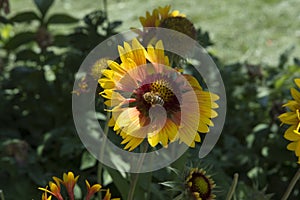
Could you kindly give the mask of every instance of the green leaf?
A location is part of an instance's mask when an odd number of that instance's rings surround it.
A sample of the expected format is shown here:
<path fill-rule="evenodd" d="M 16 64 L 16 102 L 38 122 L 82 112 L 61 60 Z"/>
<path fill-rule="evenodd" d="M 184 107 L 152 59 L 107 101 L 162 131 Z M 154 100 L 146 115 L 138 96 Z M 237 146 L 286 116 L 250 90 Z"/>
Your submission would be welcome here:
<path fill-rule="evenodd" d="M 50 24 L 67 24 L 79 22 L 77 21 L 79 20 L 69 15 L 63 14 L 55 14 L 50 17 L 49 18 L 47 23 Z"/>
<path fill-rule="evenodd" d="M 33 20 L 39 20 L 39 16 L 35 13 L 30 11 L 26 12 L 25 12 L 17 14 L 10 19 L 11 22 L 29 22 Z"/>
<path fill-rule="evenodd" d="M 8 24 L 9 22 L 9 20 L 2 16 L 0 16 L 0 22 L 4 24 Z"/>
<path fill-rule="evenodd" d="M 5 45 L 4 48 L 10 50 L 16 49 L 18 47 L 22 45 L 30 42 L 34 40 L 35 34 L 31 32 L 23 32 L 21 33 L 20 33 L 11 38 Z"/>
<path fill-rule="evenodd" d="M 34 0 L 34 2 L 43 16 L 45 16 L 47 12 L 51 6 L 53 4 L 54 0 Z"/>
<path fill-rule="evenodd" d="M 69 37 L 65 35 L 55 35 L 54 38 L 54 46 L 61 47 L 67 47 L 69 44 Z"/>
<path fill-rule="evenodd" d="M 19 51 L 16 55 L 16 60 L 31 61 L 39 62 L 39 55 L 35 52 L 33 50 L 27 49 L 23 49 L 25 50 Z"/>
<path fill-rule="evenodd" d="M 96 165 L 97 161 L 95 157 L 93 157 L 90 153 L 86 151 L 87 152 L 84 152 L 81 159 L 81 163 L 80 170 L 84 170 L 92 167 Z"/>
<path fill-rule="evenodd" d="M 108 167 L 105 167 L 105 168 L 109 173 L 112 178 L 115 185 L 119 191 L 122 196 L 122 199 L 127 199 L 129 188 L 130 185 L 129 184 L 125 178 L 121 175 L 121 173 L 116 170 L 112 169 Z"/>

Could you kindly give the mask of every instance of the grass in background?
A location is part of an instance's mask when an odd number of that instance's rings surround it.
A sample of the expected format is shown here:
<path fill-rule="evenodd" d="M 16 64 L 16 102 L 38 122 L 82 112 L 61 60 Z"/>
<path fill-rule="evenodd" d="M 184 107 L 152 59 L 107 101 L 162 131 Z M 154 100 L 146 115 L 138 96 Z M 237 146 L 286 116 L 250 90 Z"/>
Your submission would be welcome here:
<path fill-rule="evenodd" d="M 209 32 L 212 39 L 215 43 L 211 50 L 226 63 L 248 60 L 251 63 L 258 63 L 277 64 L 279 55 L 287 49 L 294 45 L 297 46 L 293 55 L 300 55 L 300 5 L 298 0 L 267 0 L 263 1 L 255 0 L 229 0 L 217 1 L 193 0 L 185 1 L 163 0 L 159 1 L 155 0 L 149 1 L 132 0 L 128 1 L 120 0 L 108 0 L 108 17 L 112 20 L 122 20 L 123 24 L 118 31 L 127 30 L 131 27 L 140 27 L 138 17 L 145 14 L 147 10 L 151 11 L 154 7 L 170 4 L 173 9 L 177 9 L 186 14 L 189 19 L 194 22 L 196 27 L 200 27 L 204 30 Z M 56 0 L 54 7 L 49 12 L 67 12 L 76 17 L 82 17 L 89 12 L 94 10 L 103 8 L 103 4 L 102 0 L 98 0 L 94 1 L 90 0 Z M 22 10 L 29 10 L 35 7 L 31 0 L 10 0 L 12 14 Z"/>

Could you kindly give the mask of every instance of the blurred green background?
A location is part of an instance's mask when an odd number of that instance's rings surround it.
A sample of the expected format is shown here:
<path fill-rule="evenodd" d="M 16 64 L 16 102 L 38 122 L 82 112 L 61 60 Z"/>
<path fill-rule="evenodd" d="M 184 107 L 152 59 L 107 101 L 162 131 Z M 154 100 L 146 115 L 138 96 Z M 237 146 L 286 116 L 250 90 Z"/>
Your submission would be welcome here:
<path fill-rule="evenodd" d="M 230 62 L 250 60 L 255 63 L 261 63 L 276 64 L 279 56 L 283 50 L 300 43 L 300 5 L 298 0 L 290 0 L 286 1 L 280 0 L 225 0 L 221 1 L 215 0 L 210 1 L 202 0 L 177 1 L 172 0 L 150 1 L 128 0 L 108 0 L 108 16 L 111 21 L 120 20 L 124 21 L 123 25 L 116 30 L 120 31 L 127 30 L 131 27 L 141 27 L 137 18 L 145 15 L 146 10 L 152 11 L 157 6 L 171 5 L 173 9 L 177 9 L 186 14 L 189 19 L 195 23 L 196 27 L 200 27 L 204 30 L 210 32 L 210 36 L 215 43 L 211 50 L 217 54 L 221 59 L 228 63 Z M 103 8 L 103 3 L 99 0 L 57 0 L 49 13 L 66 12 L 75 17 L 82 17 L 87 13 L 99 8 Z M 11 0 L 12 13 L 28 10 L 35 8 L 31 0 Z M 293 55 L 300 54 L 299 46 L 298 45 Z"/>
<path fill-rule="evenodd" d="M 107 13 L 103 13 L 104 7 L 103 1 L 80 0 L 10 0 L 11 13 L 6 15 L 2 12 L 0 16 L 0 138 L 0 187 L 3 191 L 7 200 L 22 199 L 40 199 L 41 193 L 37 188 L 44 187 L 53 176 L 61 177 L 62 173 L 70 170 L 93 183 L 100 181 L 106 188 L 110 188 L 114 197 L 126 198 L 130 185 L 132 175 L 122 173 L 104 166 L 100 171 L 96 159 L 89 154 L 77 136 L 73 121 L 71 103 L 75 75 L 80 65 L 89 52 L 99 43 L 120 31 L 127 30 L 131 27 L 140 27 L 138 17 L 159 6 L 172 5 L 172 9 L 180 10 L 194 23 L 196 28 L 202 30 L 197 41 L 208 50 L 219 68 L 226 88 L 227 100 L 227 118 L 221 137 L 214 149 L 206 158 L 199 161 L 197 154 L 201 144 L 197 144 L 196 149 L 190 149 L 176 162 L 169 167 L 154 172 L 143 174 L 136 189 L 136 200 L 167 200 L 172 199 L 185 189 L 173 187 L 170 192 L 164 183 L 171 181 L 183 181 L 185 177 L 173 173 L 172 168 L 183 171 L 188 167 L 205 167 L 218 185 L 216 194 L 220 200 L 225 198 L 235 172 L 240 174 L 238 186 L 234 196 L 235 200 L 257 200 L 280 199 L 287 185 L 299 166 L 295 154 L 285 149 L 288 142 L 282 137 L 287 126 L 281 126 L 277 116 L 286 111 L 281 105 L 291 98 L 290 87 L 295 87 L 293 79 L 300 76 L 300 61 L 299 57 L 300 39 L 300 5 L 297 0 L 284 1 L 274 0 L 258 1 L 248 0 L 206 1 L 202 0 L 176 1 L 120 1 L 115 0 L 107 1 Z M 99 124 L 104 125 L 106 114 L 103 110 L 103 99 L 99 95 L 95 105 L 100 114 Z M 289 200 L 298 200 L 300 193 L 300 183 L 298 183 Z M 122 148 L 119 137 L 110 129 L 112 140 Z M 88 93 L 88 87 L 77 90 L 79 96 Z M 84 191 L 77 189 L 76 197 L 83 197 Z M 81 83 L 88 85 L 91 78 L 87 76 Z M 82 180 L 78 185 L 84 188 Z"/>

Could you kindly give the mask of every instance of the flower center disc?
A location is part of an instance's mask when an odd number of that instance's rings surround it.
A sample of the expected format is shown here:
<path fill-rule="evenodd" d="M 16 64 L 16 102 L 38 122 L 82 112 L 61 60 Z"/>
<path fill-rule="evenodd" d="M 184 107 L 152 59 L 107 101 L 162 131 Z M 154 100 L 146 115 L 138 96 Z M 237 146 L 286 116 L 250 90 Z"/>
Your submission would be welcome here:
<path fill-rule="evenodd" d="M 162 98 L 164 102 L 169 102 L 170 100 L 174 95 L 174 94 L 171 88 L 168 83 L 164 80 L 158 80 L 150 84 L 150 90 L 155 94 L 156 94 Z"/>

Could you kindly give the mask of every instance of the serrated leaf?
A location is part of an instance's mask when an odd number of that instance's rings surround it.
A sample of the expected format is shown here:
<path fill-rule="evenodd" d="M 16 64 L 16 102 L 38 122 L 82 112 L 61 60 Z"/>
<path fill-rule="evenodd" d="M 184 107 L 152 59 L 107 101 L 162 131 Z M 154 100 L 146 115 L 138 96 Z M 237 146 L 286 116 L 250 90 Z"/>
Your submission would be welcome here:
<path fill-rule="evenodd" d="M 67 24 L 79 22 L 77 21 L 79 20 L 69 15 L 63 14 L 55 14 L 50 17 L 49 18 L 47 23 L 50 24 Z"/>
<path fill-rule="evenodd" d="M 39 16 L 35 13 L 30 11 L 27 12 L 19 13 L 14 16 L 9 20 L 12 22 L 29 22 L 33 20 L 39 20 Z"/>
<path fill-rule="evenodd" d="M 85 151 L 87 152 L 84 152 L 81 159 L 81 163 L 80 170 L 84 170 L 95 166 L 97 162 L 96 158 L 92 156 L 89 152 Z"/>

